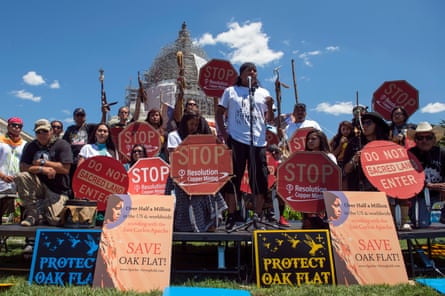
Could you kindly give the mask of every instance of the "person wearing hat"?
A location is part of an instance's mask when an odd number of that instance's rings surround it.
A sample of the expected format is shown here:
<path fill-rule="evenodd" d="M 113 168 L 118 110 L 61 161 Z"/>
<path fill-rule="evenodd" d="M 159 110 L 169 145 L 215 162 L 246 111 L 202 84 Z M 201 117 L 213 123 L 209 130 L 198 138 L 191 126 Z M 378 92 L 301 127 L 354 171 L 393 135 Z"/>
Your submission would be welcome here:
<path fill-rule="evenodd" d="M 389 140 L 389 126 L 380 114 L 376 112 L 367 112 L 361 116 L 361 125 L 362 129 L 359 135 L 352 138 L 345 150 L 343 172 L 347 179 L 347 187 L 349 191 L 378 191 L 367 179 L 360 165 L 360 159 L 361 149 L 370 142 L 376 140 Z"/>
<path fill-rule="evenodd" d="M 69 144 L 64 140 L 54 137 L 50 122 L 45 119 L 40 119 L 35 122 L 34 129 L 36 139 L 31 142 L 24 148 L 20 163 L 20 172 L 14 179 L 24 210 L 23 214 L 24 218 L 21 222 L 21 226 L 32 226 L 40 224 L 40 222 L 46 222 L 52 225 L 58 225 L 60 218 L 59 216 L 63 208 L 65 202 L 69 197 L 70 188 L 69 175 L 70 168 L 73 161 L 72 154 Z"/>
<path fill-rule="evenodd" d="M 408 138 L 415 141 L 415 146 L 409 149 L 421 163 L 425 174 L 425 185 L 424 190 L 411 200 L 411 205 L 409 213 L 410 218 L 416 228 L 421 228 L 428 227 L 431 223 L 431 206 L 440 199 L 440 195 L 445 193 L 445 149 L 436 145 L 444 137 L 444 128 L 438 125 L 434 127 L 427 122 L 420 122 L 417 126 L 415 130 L 408 130 L 407 135 Z"/>
<path fill-rule="evenodd" d="M 268 172 L 266 158 L 266 140 L 267 122 L 274 120 L 273 105 L 273 100 L 268 90 L 261 87 L 257 79 L 257 69 L 254 63 L 243 63 L 240 68 L 238 79 L 234 85 L 225 89 L 217 108 L 215 118 L 220 136 L 232 150 L 233 171 L 234 177 L 223 189 L 228 207 L 228 215 L 226 223 L 226 229 L 231 230 L 235 224 L 236 196 L 241 197 L 241 182 L 247 162 L 249 164 L 249 179 L 255 202 L 254 226 L 257 226 L 256 222 L 262 214 L 265 197 L 268 191 Z M 225 114 L 227 114 L 227 130 L 225 126 Z"/>
<path fill-rule="evenodd" d="M 26 143 L 21 137 L 21 133 L 23 126 L 23 120 L 18 117 L 13 117 L 8 119 L 7 132 L 0 136 L 0 224 L 2 224 L 2 218 L 5 214 L 9 217 L 13 217 L 9 214 L 14 213 L 14 200 L 16 196 L 16 187 L 14 181 L 14 176 L 19 173 L 19 164 L 23 149 Z"/>
<path fill-rule="evenodd" d="M 90 137 L 94 137 L 95 124 L 90 124 L 86 123 L 86 111 L 82 108 L 76 108 L 73 113 L 74 124 L 69 126 L 66 130 L 64 134 L 63 139 L 68 142 L 71 146 L 73 157 L 73 163 L 70 170 L 70 181 L 71 183 L 75 170 L 76 170 L 79 156 L 78 156 L 81 149 L 85 144 L 87 144 Z"/>

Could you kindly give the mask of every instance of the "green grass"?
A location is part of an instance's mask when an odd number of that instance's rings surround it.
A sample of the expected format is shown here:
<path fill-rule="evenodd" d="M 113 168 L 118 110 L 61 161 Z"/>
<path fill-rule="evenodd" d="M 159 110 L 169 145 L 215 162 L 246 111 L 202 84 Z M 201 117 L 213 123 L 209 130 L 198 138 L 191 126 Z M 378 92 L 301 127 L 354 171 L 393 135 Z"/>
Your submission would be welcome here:
<path fill-rule="evenodd" d="M 206 287 L 219 288 L 240 289 L 250 291 L 252 296 L 276 296 L 321 295 L 340 295 L 344 296 L 373 295 L 379 296 L 386 295 L 392 295 L 397 296 L 401 295 L 408 296 L 435 296 L 441 294 L 430 288 L 415 283 L 392 286 L 384 285 L 362 286 L 303 286 L 298 288 L 285 286 L 276 286 L 269 288 L 258 288 L 254 285 L 244 285 L 234 281 L 212 280 L 211 279 L 200 281 L 185 281 L 179 286 L 196 287 Z M 85 286 L 68 287 L 46 286 L 29 285 L 25 276 L 0 276 L 0 282 L 14 284 L 11 288 L 1 291 L 3 295 L 55 295 L 59 296 L 86 295 L 95 295 L 99 296 L 114 295 L 143 295 L 158 296 L 162 295 L 162 291 L 156 291 L 140 293 L 134 292 L 123 292 L 113 289 L 98 289 Z"/>
<path fill-rule="evenodd" d="M 378 296 L 389 295 L 420 296 L 441 295 L 432 289 L 416 283 L 412 281 L 408 284 L 392 286 L 384 285 L 354 286 L 314 286 L 316 285 L 298 287 L 280 286 L 274 286 L 270 288 L 258 288 L 252 279 L 248 280 L 237 280 L 235 276 L 220 276 L 205 274 L 197 274 L 191 275 L 177 274 L 172 277 L 171 286 L 204 287 L 238 289 L 247 290 L 254 296 L 329 295 L 355 296 L 360 295 L 374 295 Z M 10 272 L 0 271 L 0 283 L 13 283 L 11 288 L 0 290 L 0 294 L 13 296 L 20 295 L 55 295 L 59 296 L 72 295 L 96 295 L 100 296 L 111 295 L 145 295 L 158 296 L 162 295 L 162 291 L 155 291 L 143 293 L 131 292 L 123 292 L 113 289 L 99 289 L 86 286 L 76 286 L 68 287 L 29 285 L 27 272 L 15 272 L 12 276 Z M 30 262 L 30 258 L 24 259 L 21 250 L 24 244 L 24 238 L 17 237 L 8 239 L 8 247 L 10 251 L 6 253 L 2 250 L 0 253 L 0 267 L 4 267 L 6 263 L 10 266 L 29 266 Z M 215 246 L 208 246 L 208 248 L 202 248 L 204 244 L 193 244 L 183 251 L 187 254 L 188 262 L 194 262 L 207 253 L 214 254 L 214 250 Z M 217 263 L 207 260 L 209 265 L 214 265 Z M 185 249 L 179 244 L 175 244 L 181 250 Z M 437 276 L 437 274 L 430 274 L 424 276 Z M 228 258 L 232 258 L 230 252 Z M 434 258 L 437 260 L 444 258 Z M 230 264 L 230 259 L 226 262 Z M 402 248 L 405 247 L 402 242 Z"/>

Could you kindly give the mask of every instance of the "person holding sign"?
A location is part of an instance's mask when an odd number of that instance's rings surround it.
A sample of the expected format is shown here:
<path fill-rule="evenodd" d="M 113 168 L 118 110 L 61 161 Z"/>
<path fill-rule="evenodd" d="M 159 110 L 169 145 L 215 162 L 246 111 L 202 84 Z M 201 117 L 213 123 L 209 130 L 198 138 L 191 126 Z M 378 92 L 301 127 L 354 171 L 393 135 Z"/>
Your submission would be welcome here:
<path fill-rule="evenodd" d="M 257 77 L 257 67 L 252 63 L 243 63 L 240 68 L 240 74 L 235 85 L 225 89 L 218 106 L 215 117 L 219 132 L 228 147 L 232 149 L 234 176 L 231 182 L 228 182 L 224 188 L 226 201 L 229 207 L 228 212 L 228 217 L 226 223 L 226 229 L 231 230 L 235 224 L 236 196 L 241 196 L 241 182 L 247 162 L 249 164 L 249 179 L 252 192 L 255 196 L 255 213 L 253 219 L 256 222 L 262 214 L 265 197 L 268 191 L 268 171 L 266 159 L 266 140 L 267 122 L 274 120 L 273 104 L 273 100 L 268 91 L 260 86 Z M 227 131 L 224 127 L 224 116 L 227 111 Z"/>
<path fill-rule="evenodd" d="M 203 232 L 215 230 L 216 225 L 216 220 L 221 211 L 225 210 L 227 206 L 222 198 L 218 193 L 216 196 L 206 195 L 198 195 L 188 196 L 186 192 L 179 186 L 174 183 L 174 187 L 176 199 L 174 217 L 174 230 L 186 232 Z M 198 134 L 200 122 L 200 115 L 197 111 L 188 110 L 183 115 L 177 130 L 168 134 L 168 145 L 169 152 L 173 152 L 182 142 L 188 135 Z M 218 205 L 216 208 L 215 203 Z"/>
<path fill-rule="evenodd" d="M 349 191 L 378 191 L 367 179 L 360 165 L 360 159 L 361 149 L 368 143 L 375 140 L 389 140 L 389 127 L 386 122 L 378 112 L 367 112 L 360 117 L 360 125 L 362 129 L 358 135 L 351 140 L 346 149 L 344 157 L 344 163 L 343 172 L 347 179 L 347 186 Z"/>
<path fill-rule="evenodd" d="M 400 106 L 393 108 L 391 113 L 390 134 L 390 139 L 394 142 L 403 146 L 405 146 L 405 141 L 407 134 L 408 129 L 415 129 L 415 125 L 407 123 L 409 116 L 405 108 Z"/>
<path fill-rule="evenodd" d="M 414 227 L 422 228 L 430 226 L 431 222 L 431 206 L 440 199 L 440 195 L 445 193 L 445 150 L 436 144 L 444 137 L 444 128 L 437 126 L 433 127 L 427 122 L 420 122 L 415 130 L 408 130 L 407 134 L 408 138 L 415 141 L 416 146 L 408 150 L 415 155 L 422 165 L 425 175 L 425 185 L 424 190 L 411 200 L 411 206 L 409 212 L 410 220 L 415 223 Z M 441 223 L 445 222 L 445 216 L 443 211 L 441 217 Z"/>
<path fill-rule="evenodd" d="M 90 137 L 89 143 L 82 147 L 79 153 L 78 167 L 87 159 L 87 158 L 100 155 L 105 156 L 112 157 L 116 159 L 118 154 L 117 154 L 115 146 L 111 136 L 110 127 L 104 123 L 100 123 L 95 126 L 93 133 L 94 137 Z"/>

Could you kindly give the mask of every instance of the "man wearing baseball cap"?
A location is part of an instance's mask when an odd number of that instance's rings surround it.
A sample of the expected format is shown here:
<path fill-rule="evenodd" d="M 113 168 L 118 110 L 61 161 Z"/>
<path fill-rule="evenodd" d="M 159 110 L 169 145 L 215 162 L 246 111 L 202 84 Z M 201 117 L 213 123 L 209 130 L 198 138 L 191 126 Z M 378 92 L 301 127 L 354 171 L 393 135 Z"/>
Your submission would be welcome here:
<path fill-rule="evenodd" d="M 60 214 L 68 197 L 70 190 L 69 173 L 72 162 L 73 162 L 71 150 L 69 144 L 64 140 L 54 137 L 50 122 L 45 119 L 40 119 L 35 122 L 34 129 L 36 139 L 31 142 L 24 148 L 20 163 L 20 173 L 16 176 L 14 180 L 17 186 L 17 190 L 22 201 L 24 219 L 21 223 L 22 226 L 33 226 L 45 222 L 52 225 L 57 225 L 60 221 Z"/>
<path fill-rule="evenodd" d="M 75 170 L 77 168 L 78 156 L 81 149 L 84 145 L 88 143 L 89 136 L 91 136 L 95 128 L 95 124 L 90 124 L 86 123 L 86 113 L 84 109 L 79 107 L 73 111 L 73 118 L 75 123 L 67 128 L 64 134 L 63 139 L 68 142 L 71 146 L 73 157 L 73 163 L 70 170 L 70 180 L 72 180 Z"/>
<path fill-rule="evenodd" d="M 0 224 L 2 224 L 2 217 L 7 214 L 8 218 L 12 218 L 11 213 L 14 213 L 14 200 L 17 196 L 16 192 L 16 188 L 13 177 L 19 173 L 19 164 L 23 149 L 26 143 L 21 137 L 21 133 L 23 126 L 23 120 L 18 117 L 12 117 L 8 119 L 7 132 L 0 136 Z"/>

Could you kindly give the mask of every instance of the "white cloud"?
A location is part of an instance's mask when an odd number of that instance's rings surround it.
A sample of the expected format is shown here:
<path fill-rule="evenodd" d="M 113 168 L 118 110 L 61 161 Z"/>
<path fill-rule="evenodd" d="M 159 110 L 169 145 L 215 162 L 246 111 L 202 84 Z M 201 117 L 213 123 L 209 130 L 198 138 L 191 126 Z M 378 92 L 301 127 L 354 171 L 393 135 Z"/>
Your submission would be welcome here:
<path fill-rule="evenodd" d="M 340 50 L 339 46 L 327 46 L 326 49 L 327 52 L 335 52 Z"/>
<path fill-rule="evenodd" d="M 59 81 L 58 80 L 54 80 L 50 85 L 50 88 L 53 89 L 59 89 L 60 87 Z"/>
<path fill-rule="evenodd" d="M 231 50 L 226 56 L 233 64 L 241 64 L 248 61 L 254 63 L 258 66 L 262 66 L 274 61 L 278 60 L 285 54 L 281 51 L 275 51 L 269 48 L 268 42 L 269 38 L 266 34 L 262 32 L 262 22 L 247 22 L 241 25 L 237 22 L 232 22 L 228 24 L 228 31 L 220 33 L 214 37 L 209 33 L 205 33 L 202 37 L 198 39 L 197 44 L 201 46 L 209 45 L 213 45 L 220 43 L 228 46 Z"/>
<path fill-rule="evenodd" d="M 343 114 L 352 114 L 353 105 L 352 102 L 336 102 L 335 104 L 331 105 L 332 104 L 325 102 L 321 102 L 323 103 L 318 104 L 315 109 L 316 111 L 335 115 L 336 116 Z"/>
<path fill-rule="evenodd" d="M 435 102 L 437 103 L 430 103 L 425 106 L 426 107 L 421 108 L 421 113 L 432 113 L 430 114 L 439 113 L 445 111 L 445 104 L 443 103 Z"/>
<path fill-rule="evenodd" d="M 302 59 L 304 64 L 309 67 L 312 67 L 313 65 L 311 59 L 313 57 L 318 56 L 323 54 L 323 51 L 319 50 L 315 50 L 306 52 L 303 52 L 299 54 L 299 50 L 294 50 L 293 52 L 294 54 L 298 54 L 298 58 Z M 341 49 L 337 46 L 327 46 L 325 49 L 326 53 L 330 53 L 339 51 Z"/>
<path fill-rule="evenodd" d="M 27 73 L 22 77 L 24 82 L 29 85 L 36 86 L 40 85 L 45 84 L 45 81 L 41 75 L 39 75 L 34 71 L 30 71 Z"/>
<path fill-rule="evenodd" d="M 23 90 L 14 91 L 10 92 L 16 97 L 25 100 L 29 100 L 35 102 L 39 102 L 41 101 L 41 97 L 34 96 L 33 94 L 29 92 L 22 89 Z"/>

